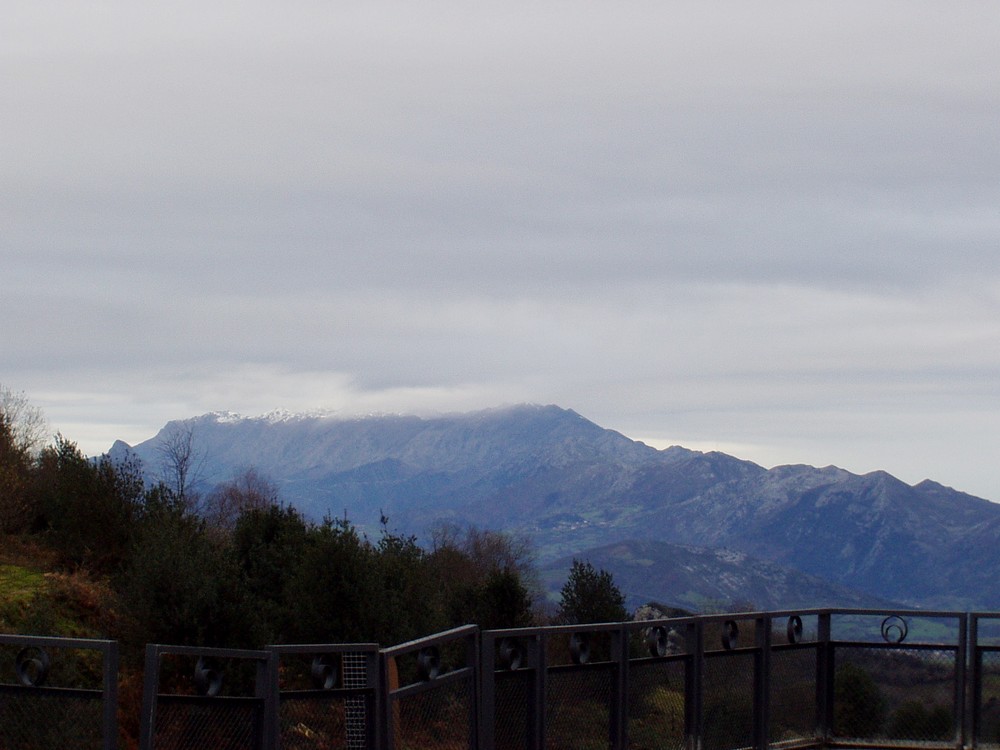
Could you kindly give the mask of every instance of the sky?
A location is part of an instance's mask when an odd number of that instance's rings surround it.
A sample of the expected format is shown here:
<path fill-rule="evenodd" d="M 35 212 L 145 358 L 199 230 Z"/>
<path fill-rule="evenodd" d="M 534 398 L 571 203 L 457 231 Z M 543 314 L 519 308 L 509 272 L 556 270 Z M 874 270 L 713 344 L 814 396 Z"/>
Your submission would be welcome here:
<path fill-rule="evenodd" d="M 0 59 L 0 382 L 42 409 L 51 427 L 93 456 L 120 439 L 135 445 L 169 421 L 213 411 L 329 410 L 341 415 L 464 411 L 521 402 L 554 403 L 651 445 L 723 451 L 763 464 L 833 464 L 861 474 L 881 468 L 912 484 L 927 478 L 1000 502 L 1000 50 L 1000 5 L 995 0 L 624 2 L 260 2 L 77 2 L 3 2 Z"/>

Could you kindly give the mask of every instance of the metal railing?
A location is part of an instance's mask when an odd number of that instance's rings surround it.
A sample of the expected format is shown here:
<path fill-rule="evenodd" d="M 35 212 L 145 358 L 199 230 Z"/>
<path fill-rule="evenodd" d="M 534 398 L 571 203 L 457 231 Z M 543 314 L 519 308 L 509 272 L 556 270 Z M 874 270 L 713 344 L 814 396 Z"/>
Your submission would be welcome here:
<path fill-rule="evenodd" d="M 306 750 L 312 748 L 343 748 L 347 750 L 374 750 L 379 746 L 378 713 L 381 697 L 378 687 L 382 684 L 379 663 L 379 649 L 377 644 L 323 644 L 319 645 L 286 645 L 269 647 L 278 657 L 278 702 L 279 744 L 282 750 Z"/>
<path fill-rule="evenodd" d="M 281 645 L 257 651 L 147 646 L 141 727 L 141 750 L 195 747 L 299 750 L 337 748 L 348 750 L 780 750 L 795 748 L 1000 748 L 1000 613 L 820 609 L 715 615 L 648 621 L 481 631 L 473 624 L 382 650 L 375 644 Z M 0 749 L 11 750 L 58 747 L 114 749 L 116 733 L 117 645 L 107 641 L 0 636 L 0 683 L 8 672 L 17 679 L 0 687 Z"/>
<path fill-rule="evenodd" d="M 580 748 L 677 748 L 731 750 L 735 748 L 920 746 L 948 748 L 966 745 L 966 614 L 909 611 L 903 615 L 865 610 L 815 610 L 718 615 L 643 622 L 487 631 L 482 634 L 481 750 Z M 980 648 L 980 665 L 988 658 L 1000 683 L 1000 621 L 995 624 L 996 644 Z M 1000 731 L 1000 684 L 996 694 L 979 701 L 974 717 L 981 717 L 985 706 L 995 709 L 994 723 Z"/>
<path fill-rule="evenodd" d="M 113 641 L 12 635 L 0 635 L 0 749 L 40 750 L 57 747 L 113 750 L 117 745 L 118 645 Z"/>
<path fill-rule="evenodd" d="M 479 628 L 469 625 L 392 647 L 381 652 L 384 700 L 382 741 L 384 750 L 408 750 L 412 748 L 433 748 L 437 750 L 461 750 L 478 747 L 479 677 Z"/>
<path fill-rule="evenodd" d="M 277 746 L 277 653 L 273 651 L 254 651 L 213 648 L 179 647 L 149 644 L 146 651 L 142 715 L 140 725 L 140 747 L 144 750 L 185 750 L 189 748 L 268 750 Z"/>

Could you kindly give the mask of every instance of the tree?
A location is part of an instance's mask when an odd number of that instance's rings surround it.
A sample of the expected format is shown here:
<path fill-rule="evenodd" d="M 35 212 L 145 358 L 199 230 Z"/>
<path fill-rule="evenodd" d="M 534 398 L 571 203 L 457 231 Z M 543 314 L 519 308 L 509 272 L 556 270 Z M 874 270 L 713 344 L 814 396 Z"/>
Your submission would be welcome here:
<path fill-rule="evenodd" d="M 540 598 L 540 585 L 534 563 L 533 549 L 528 539 L 503 532 L 444 524 L 432 530 L 432 551 L 426 558 L 429 576 L 438 583 L 437 592 L 449 627 L 473 623 L 485 628 L 529 626 L 534 620 L 533 606 L 535 599 Z"/>
<path fill-rule="evenodd" d="M 15 533 L 25 530 L 31 523 L 31 512 L 27 493 L 30 465 L 30 459 L 28 453 L 18 441 L 10 419 L 4 411 L 0 410 L 0 533 Z"/>
<path fill-rule="evenodd" d="M 374 552 L 371 546 L 346 519 L 328 519 L 311 530 L 286 586 L 290 604 L 295 610 L 295 616 L 291 619 L 288 637 L 292 642 L 308 643 L 357 642 L 375 639 L 368 626 L 369 614 L 368 609 L 378 604 L 375 600 Z M 403 612 L 399 616 L 404 617 L 409 613 Z"/>
<path fill-rule="evenodd" d="M 368 630 L 375 641 L 386 643 L 407 641 L 443 628 L 445 624 L 439 596 L 440 581 L 430 575 L 426 552 L 417 545 L 415 537 L 390 532 L 387 527 L 387 519 L 383 518 L 382 534 L 374 549 L 375 592 L 368 606 Z"/>
<path fill-rule="evenodd" d="M 588 561 L 584 562 L 574 559 L 568 578 L 561 590 L 561 597 L 556 619 L 558 623 L 569 624 L 608 622 L 621 622 L 628 618 L 624 596 L 613 580 L 612 574 L 603 569 L 598 570 Z"/>
<path fill-rule="evenodd" d="M 160 460 L 161 482 L 182 501 L 192 506 L 196 503 L 192 488 L 200 478 L 205 459 L 204 453 L 196 449 L 194 442 L 194 427 L 189 423 L 173 423 L 161 438 L 156 447 Z"/>
<path fill-rule="evenodd" d="M 294 508 L 273 504 L 265 508 L 250 508 L 241 513 L 236 522 L 232 537 L 232 545 L 237 567 L 245 589 L 251 601 L 254 615 L 260 622 L 259 630 L 268 643 L 284 642 L 297 615 L 296 602 L 290 592 L 290 583 L 308 542 L 311 528 Z"/>
<path fill-rule="evenodd" d="M 28 491 L 30 474 L 35 460 L 47 437 L 48 428 L 41 410 L 31 405 L 26 396 L 0 384 L 0 533 L 18 533 L 27 530 L 33 522 L 33 510 Z"/>
<path fill-rule="evenodd" d="M 154 487 L 144 508 L 128 563 L 114 579 L 123 605 L 122 638 L 128 648 L 138 650 L 146 643 L 166 643 L 198 646 L 259 647 L 264 645 L 258 618 L 240 578 L 235 559 L 228 547 L 219 544 L 214 535 L 206 533 L 204 521 L 175 500 L 171 492 Z"/>
<path fill-rule="evenodd" d="M 136 463 L 115 463 L 105 455 L 95 463 L 85 457 L 74 443 L 58 435 L 54 445 L 43 450 L 34 473 L 31 491 L 33 495 L 32 503 L 36 513 L 34 524 L 60 556 L 61 563 L 70 567 L 83 565 L 97 572 L 111 572 L 123 563 L 131 547 L 136 518 L 143 503 L 144 484 L 140 469 Z"/>
<path fill-rule="evenodd" d="M 277 488 L 273 483 L 251 466 L 236 475 L 229 481 L 215 487 L 205 499 L 202 510 L 208 524 L 215 529 L 231 532 L 242 515 L 250 511 L 264 511 L 270 507 L 279 505 L 280 500 Z"/>
<path fill-rule="evenodd" d="M 886 709 L 886 701 L 880 689 L 868 671 L 852 663 L 846 663 L 838 668 L 835 678 L 834 696 L 835 700 L 834 723 L 834 730 L 837 736 L 855 738 L 871 738 L 879 734 L 885 721 Z"/>
<path fill-rule="evenodd" d="M 42 448 L 48 437 L 48 426 L 42 411 L 37 407 L 32 405 L 23 392 L 15 392 L 8 387 L 0 384 L 0 417 L 7 421 L 13 441 L 18 449 L 29 454 L 36 454 Z"/>
<path fill-rule="evenodd" d="M 507 566 L 500 570 L 493 570 L 482 585 L 477 588 L 475 597 L 472 622 L 476 622 L 483 628 L 510 628 L 530 626 L 533 621 L 532 598 L 518 573 Z"/>

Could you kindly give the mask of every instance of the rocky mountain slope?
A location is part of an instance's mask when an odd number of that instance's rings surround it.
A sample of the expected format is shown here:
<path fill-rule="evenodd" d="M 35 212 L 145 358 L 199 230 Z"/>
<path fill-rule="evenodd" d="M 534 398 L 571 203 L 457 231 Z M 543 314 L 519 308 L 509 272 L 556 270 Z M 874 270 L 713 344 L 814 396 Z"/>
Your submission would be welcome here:
<path fill-rule="evenodd" d="M 315 518 L 346 515 L 361 527 L 374 528 L 383 512 L 394 528 L 422 535 L 433 523 L 445 520 L 524 532 L 536 540 L 542 564 L 610 543 L 638 540 L 731 549 L 874 597 L 922 606 L 990 608 L 1000 606 L 1000 592 L 992 585 L 1000 566 L 1000 506 L 928 481 L 912 487 L 882 472 L 859 476 L 834 467 L 785 466 L 769 469 L 720 453 L 703 453 L 675 447 L 660 451 L 602 428 L 571 411 L 552 406 L 521 406 L 429 419 L 392 416 L 348 420 L 284 415 L 248 419 L 212 414 L 165 426 L 158 436 L 132 448 L 152 473 L 161 461 L 156 446 L 175 430 L 189 430 L 205 482 L 222 481 L 250 465 L 276 482 L 284 498 Z M 112 452 L 129 450 L 118 443 Z"/>
<path fill-rule="evenodd" d="M 626 606 L 631 611 L 648 602 L 656 602 L 691 612 L 737 611 L 832 607 L 857 608 L 892 608 L 899 605 L 830 582 L 820 577 L 802 573 L 788 566 L 756 559 L 744 553 L 721 549 L 712 549 L 645 540 L 627 540 L 579 552 L 576 557 L 587 560 L 597 568 L 613 571 L 616 583 L 626 596 Z M 558 594 L 566 579 L 573 556 L 547 563 L 539 572 L 550 599 L 558 602 Z"/>

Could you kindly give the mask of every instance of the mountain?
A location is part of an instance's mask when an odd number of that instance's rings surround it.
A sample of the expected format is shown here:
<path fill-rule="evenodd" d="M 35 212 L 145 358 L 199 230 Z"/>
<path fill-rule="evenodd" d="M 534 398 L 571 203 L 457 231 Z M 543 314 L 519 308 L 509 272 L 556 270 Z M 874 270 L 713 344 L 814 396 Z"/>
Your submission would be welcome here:
<path fill-rule="evenodd" d="M 373 530 L 384 513 L 391 527 L 424 537 L 429 527 L 441 520 L 523 532 L 537 543 L 541 564 L 617 542 L 651 541 L 732 550 L 881 599 L 927 607 L 984 608 L 1000 607 L 1000 592 L 993 583 L 1000 566 L 1000 506 L 929 481 L 910 486 L 881 471 L 859 476 L 835 467 L 783 466 L 770 469 L 717 452 L 702 453 L 678 447 L 657 450 L 601 427 L 574 412 L 554 406 L 518 406 L 425 419 L 408 416 L 383 416 L 354 419 L 276 414 L 251 419 L 216 413 L 167 424 L 157 436 L 132 448 L 118 444 L 115 453 L 134 453 L 153 474 L 163 458 L 158 448 L 179 432 L 189 434 L 203 483 L 223 482 L 249 466 L 276 482 L 284 499 L 314 518 L 346 515 L 363 529 Z"/>

